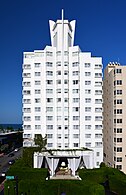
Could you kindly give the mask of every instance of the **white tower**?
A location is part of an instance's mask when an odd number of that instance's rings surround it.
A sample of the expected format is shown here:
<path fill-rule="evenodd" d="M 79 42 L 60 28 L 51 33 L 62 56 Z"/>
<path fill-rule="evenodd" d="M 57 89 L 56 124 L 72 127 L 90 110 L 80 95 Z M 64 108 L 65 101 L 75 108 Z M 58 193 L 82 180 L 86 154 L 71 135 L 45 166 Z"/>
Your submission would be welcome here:
<path fill-rule="evenodd" d="M 33 52 L 24 52 L 23 67 L 23 118 L 24 140 L 24 146 L 32 146 L 33 144 L 34 135 L 37 134 L 47 135 L 47 148 L 52 149 L 79 149 L 84 147 L 89 148 L 94 150 L 94 156 L 95 162 L 94 167 L 98 167 L 103 158 L 102 133 L 102 58 L 96 57 L 92 57 L 90 52 L 81 52 L 79 47 L 74 45 L 75 20 L 70 22 L 64 19 L 63 9 L 62 11 L 62 19 L 55 22 L 53 21 L 49 21 L 51 38 L 51 46 L 46 46 L 44 50 L 36 50 Z"/>

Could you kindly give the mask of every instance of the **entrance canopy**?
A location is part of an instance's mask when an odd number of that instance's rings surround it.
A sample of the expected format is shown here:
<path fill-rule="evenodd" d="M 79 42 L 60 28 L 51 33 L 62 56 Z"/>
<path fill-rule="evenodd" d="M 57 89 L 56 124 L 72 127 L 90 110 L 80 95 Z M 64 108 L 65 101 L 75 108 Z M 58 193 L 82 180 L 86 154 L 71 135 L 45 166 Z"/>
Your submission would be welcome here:
<path fill-rule="evenodd" d="M 37 152 L 34 153 L 34 168 L 41 168 L 44 160 L 47 163 L 45 163 L 50 171 L 50 175 L 52 176 L 54 175 L 60 161 L 60 165 L 61 167 L 61 163 L 64 162 L 66 167 L 71 170 L 73 176 L 74 175 L 75 177 L 76 171 L 80 168 L 93 168 L 93 151 L 83 151 L 83 154 L 81 150 L 80 156 L 77 150 L 74 155 L 69 152 L 69 156 L 67 152 L 66 151 L 66 155 L 62 155 L 62 151 L 60 151 L 61 153 L 57 155 L 57 154 L 50 155 L 50 154 L 46 152 L 41 153 Z"/>

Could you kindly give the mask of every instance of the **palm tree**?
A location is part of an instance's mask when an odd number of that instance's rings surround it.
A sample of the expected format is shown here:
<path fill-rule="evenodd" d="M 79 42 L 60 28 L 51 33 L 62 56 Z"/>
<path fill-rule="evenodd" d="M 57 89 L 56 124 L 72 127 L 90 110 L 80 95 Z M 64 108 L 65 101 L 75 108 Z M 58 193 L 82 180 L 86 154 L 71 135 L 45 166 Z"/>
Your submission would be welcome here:
<path fill-rule="evenodd" d="M 39 152 L 43 150 L 44 149 L 46 149 L 47 141 L 47 136 L 43 137 L 42 136 L 41 134 L 35 134 L 34 140 L 35 144 L 38 148 Z"/>

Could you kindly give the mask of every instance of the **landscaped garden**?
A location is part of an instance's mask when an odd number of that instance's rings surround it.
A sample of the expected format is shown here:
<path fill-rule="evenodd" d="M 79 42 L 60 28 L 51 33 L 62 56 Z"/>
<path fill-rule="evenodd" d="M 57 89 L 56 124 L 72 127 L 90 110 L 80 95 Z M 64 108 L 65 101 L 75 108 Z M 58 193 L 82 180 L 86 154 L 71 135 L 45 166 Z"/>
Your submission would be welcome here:
<path fill-rule="evenodd" d="M 106 167 L 102 167 L 98 169 L 94 169 L 90 170 L 88 169 L 84 169 L 78 170 L 79 175 L 82 180 L 46 180 L 47 174 L 47 169 L 33 169 L 32 166 L 32 160 L 31 156 L 32 150 L 29 154 L 29 158 L 28 155 L 27 151 L 28 150 L 24 151 L 24 157 L 26 157 L 19 160 L 13 165 L 11 167 L 7 173 L 8 176 L 18 176 L 18 195 L 61 195 L 62 192 L 64 192 L 68 195 L 104 195 L 105 193 L 104 187 L 103 184 L 105 184 L 106 178 L 109 182 L 110 189 L 113 193 L 114 192 L 119 195 L 126 195 L 126 175 L 118 170 L 116 169 Z M 7 180 L 5 183 L 5 195 L 13 195 L 17 193 L 15 193 L 16 187 L 16 181 L 14 180 Z"/>

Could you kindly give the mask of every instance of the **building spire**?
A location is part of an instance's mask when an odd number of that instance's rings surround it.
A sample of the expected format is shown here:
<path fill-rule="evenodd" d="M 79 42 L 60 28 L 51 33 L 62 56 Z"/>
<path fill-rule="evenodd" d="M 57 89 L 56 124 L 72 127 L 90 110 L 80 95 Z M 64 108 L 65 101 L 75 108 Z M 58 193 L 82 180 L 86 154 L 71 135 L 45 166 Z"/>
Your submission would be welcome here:
<path fill-rule="evenodd" d="M 62 8 L 62 22 L 64 19 L 64 10 Z"/>

